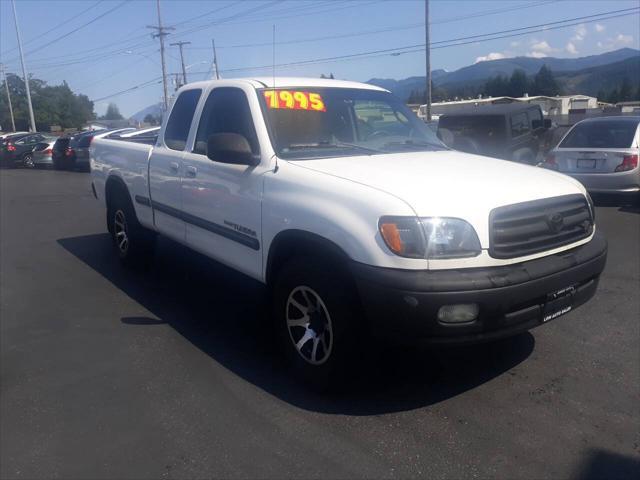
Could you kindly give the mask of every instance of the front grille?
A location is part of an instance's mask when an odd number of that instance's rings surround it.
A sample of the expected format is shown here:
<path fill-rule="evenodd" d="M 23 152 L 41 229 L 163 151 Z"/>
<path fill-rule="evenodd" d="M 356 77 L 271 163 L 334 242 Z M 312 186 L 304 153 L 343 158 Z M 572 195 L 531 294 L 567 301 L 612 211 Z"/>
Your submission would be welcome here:
<path fill-rule="evenodd" d="M 592 212 L 585 197 L 579 194 L 575 194 L 515 204 L 497 208 L 491 211 L 490 218 L 490 256 L 500 259 L 521 257 L 552 249 L 578 241 L 587 237 L 593 232 L 593 219 Z"/>

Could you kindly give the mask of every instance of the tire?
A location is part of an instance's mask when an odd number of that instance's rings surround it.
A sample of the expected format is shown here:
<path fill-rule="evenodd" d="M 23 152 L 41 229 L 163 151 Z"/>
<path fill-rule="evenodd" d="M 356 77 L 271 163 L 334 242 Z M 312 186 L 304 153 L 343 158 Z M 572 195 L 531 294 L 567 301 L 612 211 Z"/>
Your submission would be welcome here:
<path fill-rule="evenodd" d="M 356 358 L 357 351 L 366 340 L 355 337 L 357 332 L 364 332 L 357 327 L 361 321 L 361 312 L 355 291 L 347 274 L 333 267 L 327 269 L 327 262 L 322 263 L 315 259 L 307 257 L 294 257 L 285 264 L 278 275 L 273 290 L 273 319 L 278 340 L 288 362 L 296 376 L 306 384 L 315 390 L 321 391 L 335 387 L 348 377 L 352 359 Z"/>
<path fill-rule="evenodd" d="M 155 250 L 156 234 L 139 224 L 132 205 L 126 192 L 118 191 L 110 206 L 107 214 L 108 224 L 108 229 L 111 234 L 115 250 L 120 260 L 125 266 L 132 267 L 147 266 L 152 260 Z"/>
<path fill-rule="evenodd" d="M 34 168 L 33 158 L 31 153 L 26 153 L 22 158 L 22 163 L 23 167 L 28 168 Z"/>

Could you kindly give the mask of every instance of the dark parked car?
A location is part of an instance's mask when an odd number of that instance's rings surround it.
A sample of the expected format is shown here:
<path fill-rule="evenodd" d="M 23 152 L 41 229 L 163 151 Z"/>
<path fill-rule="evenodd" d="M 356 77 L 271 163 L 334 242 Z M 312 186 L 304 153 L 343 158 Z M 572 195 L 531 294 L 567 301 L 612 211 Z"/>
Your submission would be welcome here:
<path fill-rule="evenodd" d="M 121 129 L 102 130 L 98 130 L 82 132 L 70 137 L 65 137 L 58 139 L 54 145 L 52 151 L 52 156 L 53 164 L 55 169 L 80 169 L 84 171 L 88 171 L 90 167 L 89 160 L 89 148 L 93 139 L 99 137 L 106 136 L 114 133 L 134 131 L 134 128 L 119 128 Z"/>
<path fill-rule="evenodd" d="M 35 146 L 40 143 L 49 141 L 52 137 L 46 134 L 35 132 L 37 133 L 17 134 L 4 139 L 0 145 L 2 162 L 4 166 L 10 167 L 21 166 L 32 167 L 32 152 Z"/>
<path fill-rule="evenodd" d="M 506 104 L 471 106 L 465 106 L 446 114 L 440 116 L 438 124 L 438 137 L 447 145 L 455 150 L 525 163 L 533 165 L 537 164 L 538 153 L 543 150 L 551 123 L 549 119 L 544 119 L 540 106 L 528 104 Z"/>

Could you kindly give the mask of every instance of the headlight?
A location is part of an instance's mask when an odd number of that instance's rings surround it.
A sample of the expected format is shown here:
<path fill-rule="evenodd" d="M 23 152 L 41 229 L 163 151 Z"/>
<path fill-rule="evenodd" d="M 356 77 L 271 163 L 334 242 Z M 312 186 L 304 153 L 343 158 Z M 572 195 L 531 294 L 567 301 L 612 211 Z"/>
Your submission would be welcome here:
<path fill-rule="evenodd" d="M 423 230 L 418 218 L 414 217 L 382 217 L 379 222 L 379 230 L 385 242 L 391 251 L 400 256 L 412 258 L 425 258 L 426 252 L 426 243 Z"/>
<path fill-rule="evenodd" d="M 402 217 L 381 217 L 379 224 L 380 232 L 385 242 L 392 252 L 398 255 L 411 258 L 460 258 L 476 256 L 482 251 L 476 232 L 470 224 L 461 219 L 436 217 L 428 218 Z"/>
<path fill-rule="evenodd" d="M 592 219 L 592 223 L 595 224 L 595 205 L 592 198 L 589 193 L 586 193 L 586 196 Z"/>

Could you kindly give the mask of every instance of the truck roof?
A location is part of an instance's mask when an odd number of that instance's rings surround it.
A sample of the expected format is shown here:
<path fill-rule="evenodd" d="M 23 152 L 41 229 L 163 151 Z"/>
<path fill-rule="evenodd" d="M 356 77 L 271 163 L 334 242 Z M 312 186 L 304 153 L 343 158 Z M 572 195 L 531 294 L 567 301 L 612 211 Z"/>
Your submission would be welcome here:
<path fill-rule="evenodd" d="M 203 88 L 213 83 L 223 82 L 226 83 L 232 82 L 245 83 L 250 83 L 256 88 L 274 88 L 274 79 L 275 81 L 275 88 L 307 87 L 344 88 L 352 88 L 382 91 L 389 91 L 376 86 L 364 83 L 340 80 L 304 77 L 265 77 L 256 77 L 252 78 L 243 78 L 212 80 L 189 83 L 183 89 L 196 88 Z"/>

